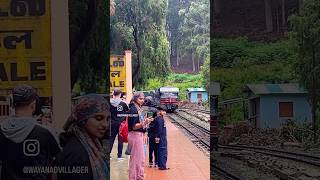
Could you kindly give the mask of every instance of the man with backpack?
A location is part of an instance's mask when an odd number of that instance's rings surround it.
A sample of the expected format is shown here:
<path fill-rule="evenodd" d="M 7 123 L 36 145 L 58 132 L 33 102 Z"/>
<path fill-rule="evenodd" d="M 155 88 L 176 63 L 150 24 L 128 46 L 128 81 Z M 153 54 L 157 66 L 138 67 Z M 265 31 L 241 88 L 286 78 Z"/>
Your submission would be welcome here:
<path fill-rule="evenodd" d="M 52 165 L 53 160 L 60 151 L 60 148 L 55 133 L 43 126 L 37 123 L 37 119 L 33 115 L 39 115 L 36 109 L 40 110 L 39 98 L 35 90 L 31 86 L 25 85 L 19 85 L 13 89 L 12 93 L 13 101 L 13 105 L 15 109 L 15 115 L 8 118 L 2 123 L 0 125 L 0 160 L 2 163 L 1 180 L 47 180 L 50 176 L 50 172 L 40 172 L 35 169 L 44 169 Z"/>
<path fill-rule="evenodd" d="M 122 140 L 119 137 L 119 128 L 122 121 L 125 120 L 125 113 L 129 110 L 128 106 L 121 98 L 122 93 L 121 90 L 117 89 L 114 89 L 113 96 L 113 97 L 110 101 L 111 105 L 110 109 L 111 115 L 111 136 L 110 153 L 111 153 L 114 142 L 117 135 L 118 135 L 118 154 L 117 152 L 118 159 L 119 161 L 123 160 L 122 156 L 123 144 Z"/>

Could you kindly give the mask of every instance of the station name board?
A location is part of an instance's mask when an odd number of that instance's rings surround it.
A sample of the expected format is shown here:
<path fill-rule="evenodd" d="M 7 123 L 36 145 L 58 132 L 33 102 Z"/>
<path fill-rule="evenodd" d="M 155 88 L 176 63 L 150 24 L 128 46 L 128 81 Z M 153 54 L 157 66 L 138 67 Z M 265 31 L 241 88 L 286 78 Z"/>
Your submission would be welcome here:
<path fill-rule="evenodd" d="M 1 89 L 11 89 L 18 84 L 26 83 L 36 88 L 40 96 L 52 96 L 51 73 L 51 64 L 52 60 L 51 51 L 51 25 L 50 4 L 50 0 L 0 0 L 0 81 Z"/>
<path fill-rule="evenodd" d="M 110 90 L 112 93 L 114 89 L 117 88 L 121 90 L 121 91 L 125 93 L 126 91 L 126 69 L 125 56 L 113 55 L 112 55 L 110 59 Z"/>

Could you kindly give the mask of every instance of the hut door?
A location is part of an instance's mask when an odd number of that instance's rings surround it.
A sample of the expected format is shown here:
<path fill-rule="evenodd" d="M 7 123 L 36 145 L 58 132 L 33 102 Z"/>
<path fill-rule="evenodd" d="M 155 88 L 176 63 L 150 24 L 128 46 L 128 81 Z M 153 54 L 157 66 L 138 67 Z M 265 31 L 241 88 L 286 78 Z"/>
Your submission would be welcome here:
<path fill-rule="evenodd" d="M 202 93 L 198 93 L 197 96 L 198 102 L 202 101 Z"/>
<path fill-rule="evenodd" d="M 256 98 L 252 100 L 251 101 L 250 105 L 251 103 L 250 119 L 251 123 L 255 126 L 253 127 L 257 127 L 257 122 L 259 114 L 259 103 L 258 105 L 259 101 L 258 98 Z"/>

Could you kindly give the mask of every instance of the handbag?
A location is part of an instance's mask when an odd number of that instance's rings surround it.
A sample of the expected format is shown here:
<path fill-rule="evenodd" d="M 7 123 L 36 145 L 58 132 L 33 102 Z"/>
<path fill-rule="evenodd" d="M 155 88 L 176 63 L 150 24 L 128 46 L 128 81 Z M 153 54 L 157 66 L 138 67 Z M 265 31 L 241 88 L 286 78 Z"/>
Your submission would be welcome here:
<path fill-rule="evenodd" d="M 129 142 L 128 141 L 128 117 L 126 117 L 126 120 L 121 123 L 119 129 L 119 134 L 118 134 L 121 141 L 125 143 Z"/>

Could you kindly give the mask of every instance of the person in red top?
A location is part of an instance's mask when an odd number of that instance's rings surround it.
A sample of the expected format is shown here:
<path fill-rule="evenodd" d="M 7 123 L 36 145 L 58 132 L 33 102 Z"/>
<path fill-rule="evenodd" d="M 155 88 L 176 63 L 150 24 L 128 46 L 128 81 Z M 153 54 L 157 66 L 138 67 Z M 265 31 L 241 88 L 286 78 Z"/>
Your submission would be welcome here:
<path fill-rule="evenodd" d="M 111 153 L 112 149 L 116 136 L 118 136 L 118 154 L 117 154 L 119 162 L 120 161 L 124 159 L 122 157 L 123 143 L 119 137 L 118 132 L 119 134 L 119 129 L 121 122 L 125 120 L 125 113 L 129 110 L 128 106 L 121 98 L 121 94 L 122 94 L 120 89 L 115 89 L 113 93 L 113 97 L 114 98 L 110 99 L 111 107 L 110 106 L 111 117 L 111 140 L 109 153 Z"/>

